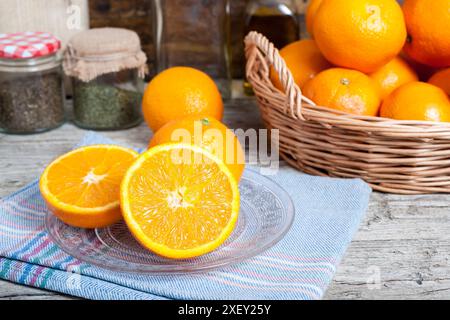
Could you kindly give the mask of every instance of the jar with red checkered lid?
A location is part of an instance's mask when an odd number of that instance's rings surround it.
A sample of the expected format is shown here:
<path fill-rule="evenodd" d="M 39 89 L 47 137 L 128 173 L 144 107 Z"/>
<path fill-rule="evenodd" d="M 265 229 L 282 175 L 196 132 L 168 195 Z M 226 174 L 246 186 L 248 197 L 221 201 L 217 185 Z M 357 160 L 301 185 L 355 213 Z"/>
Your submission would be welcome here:
<path fill-rule="evenodd" d="M 22 134 L 27 134 L 46 131 L 60 126 L 65 121 L 64 106 L 64 93 L 61 57 L 59 53 L 61 45 L 60 41 L 51 34 L 44 32 L 22 32 L 24 33 L 0 34 L 0 131 L 5 133 Z"/>

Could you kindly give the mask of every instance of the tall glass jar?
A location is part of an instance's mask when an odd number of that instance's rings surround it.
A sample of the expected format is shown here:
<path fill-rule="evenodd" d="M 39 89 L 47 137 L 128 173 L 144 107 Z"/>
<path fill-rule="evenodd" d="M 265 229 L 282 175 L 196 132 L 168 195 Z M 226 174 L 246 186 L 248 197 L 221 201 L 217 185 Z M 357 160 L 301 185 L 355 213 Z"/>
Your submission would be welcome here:
<path fill-rule="evenodd" d="M 41 32 L 25 32 L 27 33 L 4 34 L 0 36 L 0 131 L 5 133 L 22 134 L 28 134 L 46 131 L 60 126 L 65 121 L 64 106 L 64 94 L 61 58 L 58 54 L 61 42 L 50 34 Z"/>
<path fill-rule="evenodd" d="M 67 75 L 73 78 L 74 123 L 81 128 L 96 130 L 119 130 L 129 128 L 138 125 L 141 121 L 141 107 L 144 84 L 143 80 L 146 70 L 146 55 L 142 52 L 139 38 L 135 32 L 126 29 L 110 28 L 100 28 L 82 32 L 73 37 L 69 44 L 65 55 L 64 68 Z"/>
<path fill-rule="evenodd" d="M 173 66 L 187 66 L 196 68 L 203 71 L 212 77 L 218 86 L 224 98 L 231 98 L 231 58 L 230 29 L 230 0 L 152 0 L 154 16 L 154 37 L 156 44 L 156 56 L 158 73 Z"/>

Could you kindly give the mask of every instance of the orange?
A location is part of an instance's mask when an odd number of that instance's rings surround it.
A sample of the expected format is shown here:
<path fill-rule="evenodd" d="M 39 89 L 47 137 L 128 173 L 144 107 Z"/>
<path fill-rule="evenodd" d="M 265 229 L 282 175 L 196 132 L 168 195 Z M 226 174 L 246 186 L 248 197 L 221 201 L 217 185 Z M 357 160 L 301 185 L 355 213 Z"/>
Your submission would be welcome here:
<path fill-rule="evenodd" d="M 215 83 L 207 74 L 193 68 L 185 67 L 176 67 L 165 70 L 154 78 L 147 87 L 143 99 L 143 105 L 142 107 L 145 120 L 152 130 L 156 131 L 170 121 L 184 117 L 188 115 L 202 115 L 212 117 L 221 120 L 223 115 L 223 102 L 219 91 Z"/>
<path fill-rule="evenodd" d="M 83 228 L 99 228 L 113 224 L 121 219 L 121 213 L 119 205 L 119 189 L 122 178 L 128 168 L 138 158 L 138 153 L 133 150 L 111 145 L 95 145 L 77 149 L 58 158 L 46 168 L 40 179 L 40 191 L 50 210 L 60 219 L 71 226 Z"/>
<path fill-rule="evenodd" d="M 312 37 L 313 37 L 313 29 L 314 19 L 317 12 L 323 0 L 311 0 L 307 8 L 306 15 L 306 24 L 307 30 Z"/>
<path fill-rule="evenodd" d="M 403 8 L 408 34 L 408 38 L 405 47 L 405 51 L 410 57 L 419 62 L 434 67 L 450 67 L 450 0 L 404 0 Z"/>
<path fill-rule="evenodd" d="M 358 115 L 376 116 L 378 112 L 380 103 L 379 90 L 375 82 L 366 75 L 358 71 L 354 70 L 339 68 L 332 68 L 320 73 L 306 84 L 303 91 L 304 95 L 312 100 L 318 105 Z"/>
<path fill-rule="evenodd" d="M 358 70 L 367 73 L 374 72 L 394 58 L 401 51 L 406 39 L 406 29 L 401 8 L 395 0 L 361 0 L 357 1 L 339 0 L 324 0 L 320 6 L 314 18 L 313 32 L 317 44 L 325 58 L 335 65 Z"/>
<path fill-rule="evenodd" d="M 184 259 L 196 257 L 210 252 L 216 249 L 229 237 L 235 226 L 238 217 L 239 207 L 239 192 L 237 183 L 227 166 L 219 159 L 204 149 L 195 145 L 172 144 L 165 144 L 152 148 L 142 155 L 128 170 L 121 185 L 121 203 L 124 219 L 135 238 L 145 247 L 155 253 L 164 257 L 176 259 Z"/>
<path fill-rule="evenodd" d="M 296 83 L 301 89 L 307 81 L 312 78 L 318 73 L 326 69 L 331 67 L 331 64 L 323 57 L 314 41 L 315 40 L 301 40 L 290 44 L 282 49 L 280 52 L 293 76 Z M 271 72 L 271 78 L 272 82 L 279 90 L 284 91 L 284 89 L 275 70 L 272 67 Z"/>
<path fill-rule="evenodd" d="M 225 163 L 233 174 L 236 180 L 239 181 L 245 168 L 245 154 L 238 139 L 234 133 L 219 121 L 212 118 L 197 116 L 189 116 L 184 118 L 170 122 L 157 131 L 150 143 L 149 148 L 162 144 L 180 142 L 178 143 L 193 144 L 206 149 Z"/>
<path fill-rule="evenodd" d="M 422 82 L 411 82 L 400 87 L 387 97 L 381 107 L 380 114 L 382 117 L 400 120 L 437 121 L 440 122 L 450 122 L 450 100 L 443 90 L 430 84 Z"/>
<path fill-rule="evenodd" d="M 434 85 L 442 89 L 450 96 L 450 68 L 448 68 L 440 71 L 436 73 L 430 78 L 429 83 Z"/>
<path fill-rule="evenodd" d="M 380 88 L 380 94 L 382 101 L 393 91 L 400 86 L 404 84 L 409 82 L 418 81 L 418 76 L 414 70 L 402 59 L 400 57 L 396 57 L 384 66 L 379 69 L 375 72 L 369 75 L 377 84 Z"/>

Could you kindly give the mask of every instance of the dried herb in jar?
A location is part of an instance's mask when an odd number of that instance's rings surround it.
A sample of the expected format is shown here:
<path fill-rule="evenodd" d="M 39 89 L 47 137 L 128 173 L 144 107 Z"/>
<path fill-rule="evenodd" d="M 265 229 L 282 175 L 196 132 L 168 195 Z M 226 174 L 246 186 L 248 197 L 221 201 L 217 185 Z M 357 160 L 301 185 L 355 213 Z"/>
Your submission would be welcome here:
<path fill-rule="evenodd" d="M 85 126 L 90 128 L 94 127 L 98 129 L 122 128 L 140 121 L 141 115 L 139 111 L 142 98 L 142 94 L 136 91 L 124 89 L 110 85 L 91 83 L 85 83 L 81 81 L 77 81 L 77 83 L 74 87 L 74 110 L 76 122 L 81 126 Z"/>
<path fill-rule="evenodd" d="M 114 28 L 101 28 L 84 31 L 74 36 L 68 45 L 63 65 L 67 75 L 73 77 L 74 123 L 83 128 L 97 130 L 117 130 L 129 128 L 135 126 L 141 122 L 141 106 L 143 83 L 143 79 L 147 70 L 146 65 L 147 58 L 141 48 L 140 40 L 137 34 L 130 30 Z"/>
<path fill-rule="evenodd" d="M 0 76 L 0 128 L 11 133 L 28 133 L 37 132 L 53 128 L 61 124 L 64 120 L 62 77 L 59 72 L 51 72 L 47 73 L 34 75 L 29 75 L 21 77 Z"/>

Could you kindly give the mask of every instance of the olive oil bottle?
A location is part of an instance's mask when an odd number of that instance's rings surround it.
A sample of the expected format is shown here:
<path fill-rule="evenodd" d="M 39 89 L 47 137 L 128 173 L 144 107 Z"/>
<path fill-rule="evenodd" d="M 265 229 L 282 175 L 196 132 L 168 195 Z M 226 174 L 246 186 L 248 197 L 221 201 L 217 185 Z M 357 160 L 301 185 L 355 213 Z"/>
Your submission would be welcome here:
<path fill-rule="evenodd" d="M 245 35 L 246 35 L 251 31 L 258 31 L 267 37 L 279 50 L 288 44 L 300 39 L 300 30 L 299 21 L 297 13 L 295 1 L 293 0 L 249 0 L 246 10 Z M 253 91 L 248 81 L 244 81 L 244 90 L 246 94 L 251 95 Z"/>

